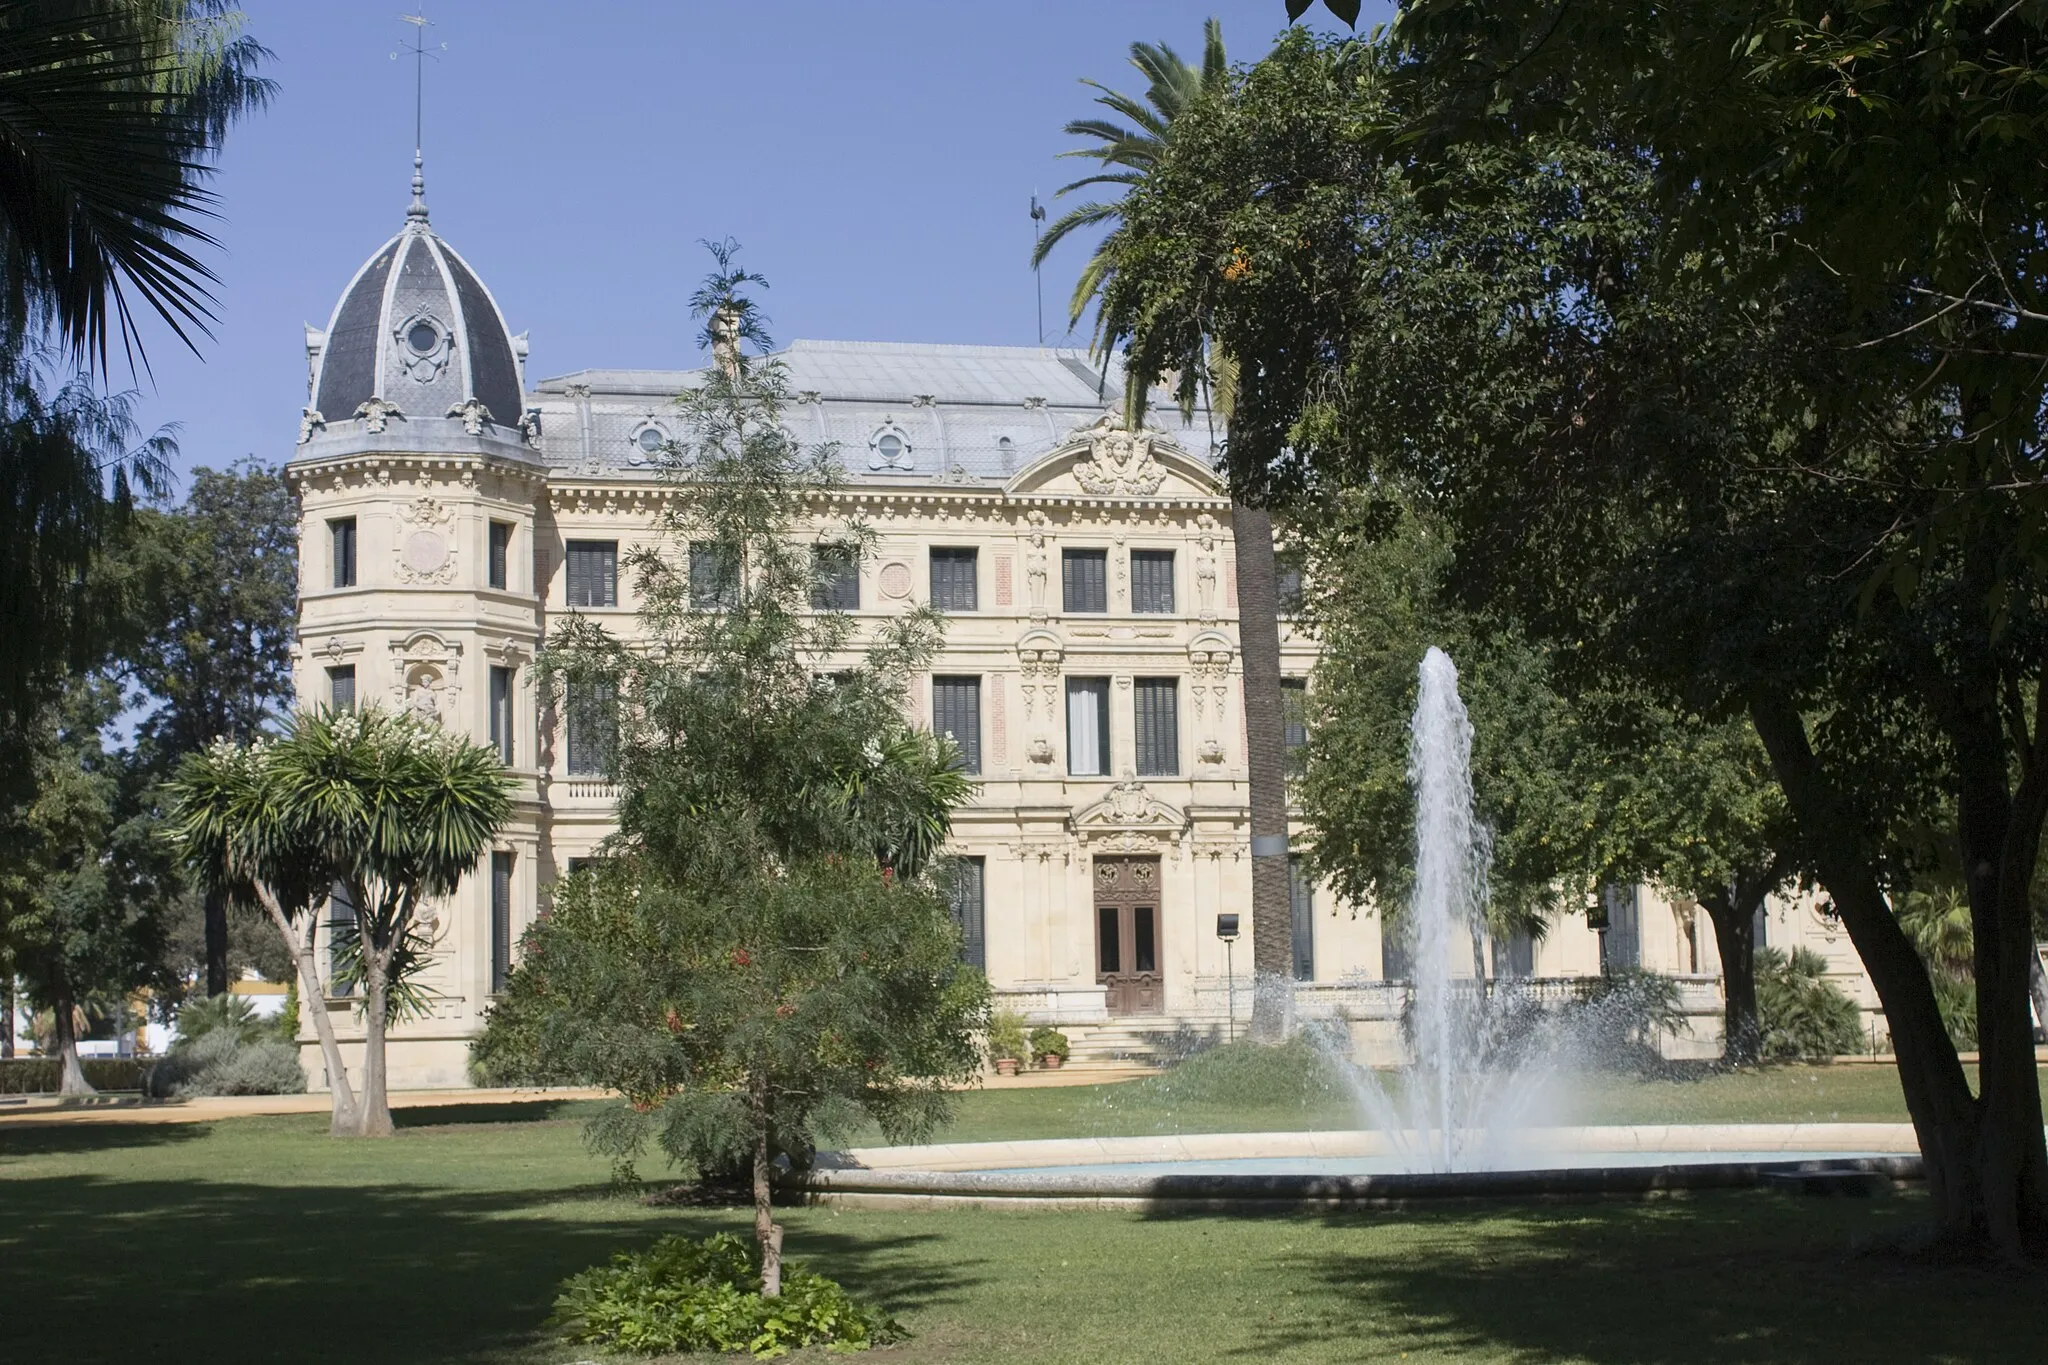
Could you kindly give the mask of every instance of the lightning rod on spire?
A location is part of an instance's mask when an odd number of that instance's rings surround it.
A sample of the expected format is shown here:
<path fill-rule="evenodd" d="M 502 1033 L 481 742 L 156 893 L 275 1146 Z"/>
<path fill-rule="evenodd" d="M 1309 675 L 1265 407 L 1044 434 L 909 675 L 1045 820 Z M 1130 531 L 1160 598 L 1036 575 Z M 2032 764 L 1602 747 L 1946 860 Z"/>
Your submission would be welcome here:
<path fill-rule="evenodd" d="M 438 58 L 438 54 L 427 47 L 424 30 L 432 24 L 423 14 L 401 14 L 400 21 L 413 26 L 415 33 L 414 41 L 402 49 L 415 56 L 415 152 L 412 184 L 413 202 L 407 214 L 409 220 L 425 222 L 427 211 L 424 202 L 423 151 L 423 113 L 424 61 L 430 57 Z M 395 61 L 400 54 L 393 51 L 391 58 Z M 445 42 L 439 48 L 446 50 Z"/>

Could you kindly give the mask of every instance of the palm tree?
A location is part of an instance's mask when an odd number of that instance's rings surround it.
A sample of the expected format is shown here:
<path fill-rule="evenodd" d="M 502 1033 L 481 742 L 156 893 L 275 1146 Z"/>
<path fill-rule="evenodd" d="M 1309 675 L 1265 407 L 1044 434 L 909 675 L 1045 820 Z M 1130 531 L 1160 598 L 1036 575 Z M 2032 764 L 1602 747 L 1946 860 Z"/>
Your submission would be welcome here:
<path fill-rule="evenodd" d="M 1293 971 L 1292 916 L 1286 799 L 1285 703 L 1280 670 L 1278 580 L 1271 521 L 1266 509 L 1242 503 L 1233 489 L 1232 520 L 1247 739 L 1248 799 L 1252 862 L 1253 967 L 1256 975 L 1252 1035 L 1275 1039 L 1284 1026 L 1286 985 Z M 1152 174 L 1167 149 L 1175 119 L 1197 100 L 1219 96 L 1228 89 L 1229 69 L 1218 19 L 1205 21 L 1203 61 L 1198 69 L 1163 44 L 1133 43 L 1130 62 L 1150 83 L 1142 100 L 1084 80 L 1101 93 L 1096 101 L 1129 124 L 1096 117 L 1069 122 L 1066 132 L 1097 142 L 1063 154 L 1095 159 L 1103 169 L 1061 188 L 1060 195 L 1095 185 L 1135 186 Z M 1118 203 L 1088 202 L 1075 206 L 1052 223 L 1032 256 L 1037 267 L 1054 245 L 1080 227 L 1116 224 L 1083 269 L 1070 302 L 1070 322 L 1078 323 L 1109 277 L 1122 224 Z M 1234 366 L 1228 357 L 1212 354 L 1208 365 L 1216 410 L 1228 421 Z M 1127 375 L 1127 422 L 1140 424 L 1151 376 Z M 1107 334 L 1098 318 L 1095 348 L 1107 359 Z"/>
<path fill-rule="evenodd" d="M 300 963 L 302 990 L 319 1027 L 324 996 L 312 972 L 310 932 L 290 933 L 286 904 L 303 917 L 328 888 L 344 889 L 355 912 L 351 951 L 361 978 L 365 1047 L 354 1132 L 385 1137 L 393 1131 L 386 1096 L 385 1040 L 399 969 L 416 951 L 418 921 L 428 901 L 451 894 L 491 847 L 511 813 L 510 783 L 493 750 L 404 715 L 373 711 L 301 713 L 287 738 L 241 750 L 224 743 L 195 758 L 174 788 L 175 823 L 189 863 L 226 885 L 244 888 L 262 902 L 290 939 Z M 206 780 L 208 764 L 242 773 L 226 784 Z M 338 1055 L 329 1051 L 330 1074 L 339 1078 Z M 336 1124 L 340 1126 L 342 1095 L 336 1093 Z"/>

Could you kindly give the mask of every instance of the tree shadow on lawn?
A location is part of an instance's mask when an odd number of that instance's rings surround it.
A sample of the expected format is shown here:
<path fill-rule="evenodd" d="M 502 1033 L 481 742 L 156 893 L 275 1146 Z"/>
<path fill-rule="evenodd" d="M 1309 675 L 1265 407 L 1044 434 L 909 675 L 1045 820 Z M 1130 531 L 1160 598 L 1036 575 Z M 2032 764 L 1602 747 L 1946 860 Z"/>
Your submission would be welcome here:
<path fill-rule="evenodd" d="M 21 1271 L 6 1314 L 7 1355 L 19 1360 L 116 1361 L 184 1360 L 219 1351 L 236 1360 L 415 1364 L 561 1357 L 542 1326 L 563 1277 L 663 1235 L 745 1229 L 744 1215 L 646 1210 L 629 1200 L 592 1201 L 565 1211 L 562 1191 L 442 1192 L 395 1186 L 347 1187 L 109 1180 L 101 1177 L 54 1177 L 1 1183 L 0 1261 Z M 930 1234 L 863 1238 L 812 1224 L 791 1229 L 791 1253 L 901 1314 L 946 1298 L 973 1281 Z"/>
<path fill-rule="evenodd" d="M 482 1103 L 455 1103 L 398 1107 L 391 1111 L 394 1127 L 401 1128 L 540 1122 L 587 1118 L 591 1112 L 608 1102 L 600 1101 L 547 1098 L 543 1099 Z"/>
<path fill-rule="evenodd" d="M 207 1124 L 143 1122 L 39 1123 L 32 1120 L 20 1124 L 0 1122 L 0 1166 L 29 1157 L 88 1154 L 124 1148 L 152 1148 L 181 1144 L 206 1137 L 211 1127 Z"/>
<path fill-rule="evenodd" d="M 2048 1271 L 1915 1264 L 1887 1249 L 1926 1216 L 1922 1197 L 1817 1201 L 1764 1192 L 1738 1192 L 1667 1201 L 1330 1214 L 1318 1220 L 1327 1228 L 1352 1232 L 1341 1250 L 1324 1243 L 1295 1253 L 1290 1271 L 1320 1291 L 1327 1307 L 1308 1322 L 1269 1329 L 1254 1356 L 1347 1336 L 1368 1347 L 1380 1331 L 1401 1335 L 1400 1349 L 1513 1360 L 1579 1359 L 1598 1365 L 1718 1365 L 1731 1361 L 1832 1365 L 1845 1361 L 2037 1360 L 2048 1324 Z M 1375 1219 L 1387 1227 L 1385 1239 L 1372 1236 Z"/>

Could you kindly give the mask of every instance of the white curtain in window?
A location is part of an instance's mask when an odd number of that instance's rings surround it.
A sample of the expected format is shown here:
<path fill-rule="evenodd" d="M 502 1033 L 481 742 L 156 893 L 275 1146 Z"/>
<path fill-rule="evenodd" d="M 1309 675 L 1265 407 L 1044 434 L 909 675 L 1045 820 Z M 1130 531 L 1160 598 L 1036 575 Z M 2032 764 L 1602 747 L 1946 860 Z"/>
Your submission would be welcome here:
<path fill-rule="evenodd" d="M 1068 686 L 1068 749 L 1070 774 L 1097 775 L 1106 771 L 1102 721 L 1104 685 L 1099 680 L 1071 681 Z"/>

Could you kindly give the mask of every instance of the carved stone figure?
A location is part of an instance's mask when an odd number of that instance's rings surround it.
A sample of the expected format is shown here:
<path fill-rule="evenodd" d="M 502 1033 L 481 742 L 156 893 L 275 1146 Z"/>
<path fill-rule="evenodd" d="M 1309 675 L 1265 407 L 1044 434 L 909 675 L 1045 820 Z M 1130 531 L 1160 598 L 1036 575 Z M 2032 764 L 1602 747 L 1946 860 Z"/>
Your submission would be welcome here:
<path fill-rule="evenodd" d="M 1166 471 L 1153 460 L 1152 447 L 1155 433 L 1125 429 L 1114 414 L 1106 414 L 1083 433 L 1090 444 L 1090 457 L 1074 466 L 1074 478 L 1089 493 L 1149 495 L 1156 493 L 1164 480 Z"/>
<path fill-rule="evenodd" d="M 494 420 L 485 404 L 478 397 L 472 396 L 461 403 L 451 406 L 445 414 L 450 417 L 461 417 L 464 430 L 469 435 L 480 435 L 484 422 Z"/>
<path fill-rule="evenodd" d="M 403 420 L 404 414 L 396 404 L 377 396 L 373 396 L 359 405 L 354 415 L 365 420 L 367 433 L 380 433 L 385 431 L 389 419 L 395 417 Z"/>
<path fill-rule="evenodd" d="M 303 409 L 297 444 L 303 445 L 308 442 L 316 431 L 324 431 L 326 427 L 326 419 L 318 410 L 308 407 Z"/>

